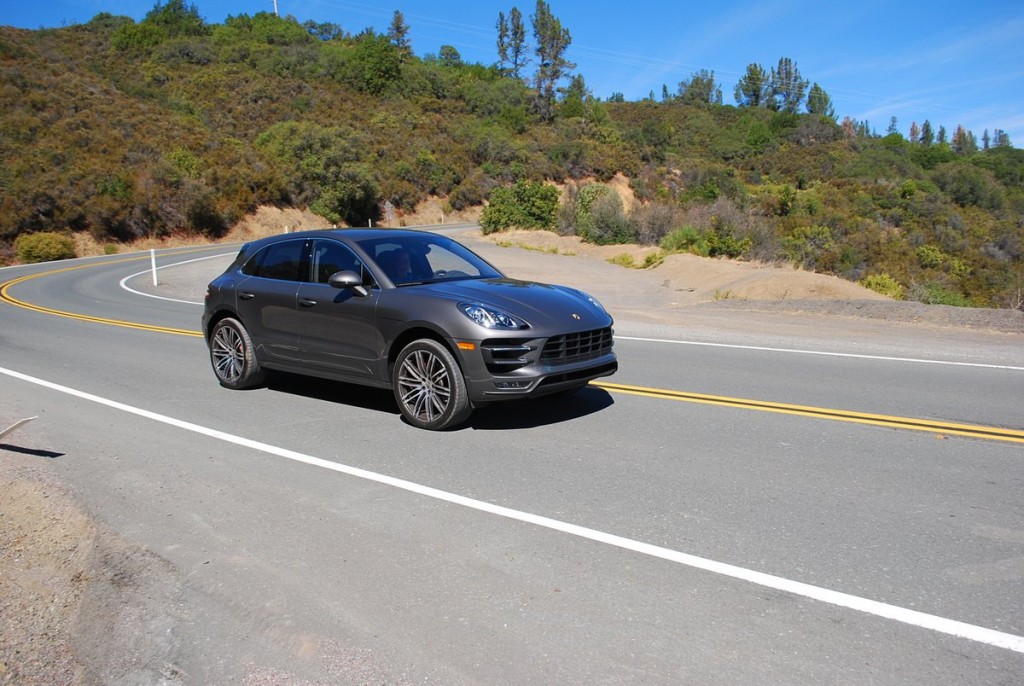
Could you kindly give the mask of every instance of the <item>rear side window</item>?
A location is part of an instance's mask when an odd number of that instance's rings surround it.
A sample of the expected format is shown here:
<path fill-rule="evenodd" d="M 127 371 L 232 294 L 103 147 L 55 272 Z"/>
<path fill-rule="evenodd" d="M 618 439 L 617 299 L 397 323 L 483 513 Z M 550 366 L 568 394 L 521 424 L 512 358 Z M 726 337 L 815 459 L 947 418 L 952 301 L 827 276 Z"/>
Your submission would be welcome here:
<path fill-rule="evenodd" d="M 289 281 L 306 281 L 305 276 L 301 269 L 305 241 L 300 240 L 278 243 L 265 247 L 244 264 L 241 271 L 247 275 L 271 279 Z"/>

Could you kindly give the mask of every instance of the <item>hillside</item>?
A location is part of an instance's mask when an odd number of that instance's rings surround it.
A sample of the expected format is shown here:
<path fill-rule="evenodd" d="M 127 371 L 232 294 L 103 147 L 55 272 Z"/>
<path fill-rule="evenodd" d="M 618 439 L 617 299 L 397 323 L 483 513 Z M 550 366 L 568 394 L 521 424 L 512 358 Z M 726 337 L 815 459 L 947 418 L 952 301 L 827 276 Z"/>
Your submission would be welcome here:
<path fill-rule="evenodd" d="M 498 190 L 532 182 L 559 184 L 559 210 L 544 219 L 547 229 L 598 243 L 639 243 L 671 251 L 783 264 L 868 283 L 895 296 L 930 303 L 1019 308 L 1024 302 L 1024 151 L 1005 145 L 979 150 L 973 136 L 947 141 L 906 140 L 897 132 L 880 138 L 864 126 L 826 116 L 688 101 L 603 102 L 590 96 L 581 77 L 559 96 L 550 113 L 537 106 L 538 93 L 496 67 L 463 63 L 455 52 L 417 58 L 383 33 L 348 34 L 340 28 L 265 14 L 236 16 L 221 25 L 205 25 L 192 10 L 173 2 L 139 22 L 102 13 L 86 24 L 33 32 L 0 27 L 0 263 L 13 261 L 17 237 L 38 232 L 86 232 L 103 244 L 186 233 L 219 238 L 259 206 L 307 208 L 337 225 L 401 224 L 428 200 L 442 213 L 478 212 Z M 629 203 L 604 188 L 615 179 L 629 188 Z"/>

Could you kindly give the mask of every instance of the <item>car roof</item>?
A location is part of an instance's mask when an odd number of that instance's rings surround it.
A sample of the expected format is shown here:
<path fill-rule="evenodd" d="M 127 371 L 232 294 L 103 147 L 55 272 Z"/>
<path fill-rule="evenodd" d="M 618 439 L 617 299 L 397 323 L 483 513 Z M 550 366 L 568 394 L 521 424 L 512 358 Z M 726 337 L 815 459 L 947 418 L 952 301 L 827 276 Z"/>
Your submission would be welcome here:
<path fill-rule="evenodd" d="M 334 238 L 357 242 L 367 240 L 382 240 L 429 235 L 437 236 L 431 232 L 397 229 L 347 228 L 341 229 L 318 229 L 287 233 L 270 236 L 251 241 L 241 249 L 257 249 L 271 243 L 287 240 L 314 238 Z"/>

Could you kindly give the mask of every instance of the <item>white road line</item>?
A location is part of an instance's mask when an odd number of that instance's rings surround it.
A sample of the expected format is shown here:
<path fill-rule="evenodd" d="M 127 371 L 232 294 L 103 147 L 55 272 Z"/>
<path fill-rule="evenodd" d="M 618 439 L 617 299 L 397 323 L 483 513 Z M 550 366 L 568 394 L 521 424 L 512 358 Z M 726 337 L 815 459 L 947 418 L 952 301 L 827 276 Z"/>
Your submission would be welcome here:
<path fill-rule="evenodd" d="M 137 277 L 151 273 L 151 269 L 147 269 L 130 275 L 123 278 L 119 283 L 121 288 L 133 294 L 145 297 L 172 302 L 196 305 L 201 305 L 204 303 L 194 301 L 171 298 L 143 292 L 132 288 L 127 285 L 127 282 Z M 222 253 L 219 254 L 168 264 L 157 267 L 157 271 L 168 268 L 211 259 L 219 258 L 236 254 L 234 253 Z"/>
<path fill-rule="evenodd" d="M 811 599 L 892 620 L 905 624 L 1024 654 L 1024 637 L 1011 634 L 855 596 L 649 544 L 588 528 L 474 499 L 415 483 L 274 446 L 145 410 L 0 367 L 0 373 L 19 380 L 188 431 L 272 455 L 326 469 L 464 507 L 597 542 Z"/>
<path fill-rule="evenodd" d="M 748 350 L 807 355 L 825 356 L 883 361 L 969 367 L 1017 371 L 1024 371 L 1024 367 L 1017 366 L 959 362 L 928 359 L 910 358 L 849 353 L 843 353 L 798 349 L 776 348 L 772 347 L 667 339 L 622 336 L 616 335 L 614 340 L 645 342 Z"/>

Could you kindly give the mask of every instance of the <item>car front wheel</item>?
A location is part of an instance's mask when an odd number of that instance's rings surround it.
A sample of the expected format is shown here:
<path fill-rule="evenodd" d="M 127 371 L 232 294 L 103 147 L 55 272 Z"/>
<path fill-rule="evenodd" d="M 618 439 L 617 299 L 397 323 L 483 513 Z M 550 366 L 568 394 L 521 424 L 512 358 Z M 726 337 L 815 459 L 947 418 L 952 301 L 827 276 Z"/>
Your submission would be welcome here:
<path fill-rule="evenodd" d="M 414 426 L 429 430 L 441 430 L 453 427 L 465 421 L 472 411 L 461 370 L 449 350 L 437 341 L 422 338 L 407 345 L 399 355 L 395 365 L 393 383 L 394 393 L 402 415 Z"/>
<path fill-rule="evenodd" d="M 262 385 L 265 380 L 266 375 L 256 358 L 253 344 L 244 326 L 234 318 L 225 318 L 216 324 L 210 336 L 210 358 L 216 377 L 222 386 L 237 390 L 253 388 Z"/>

